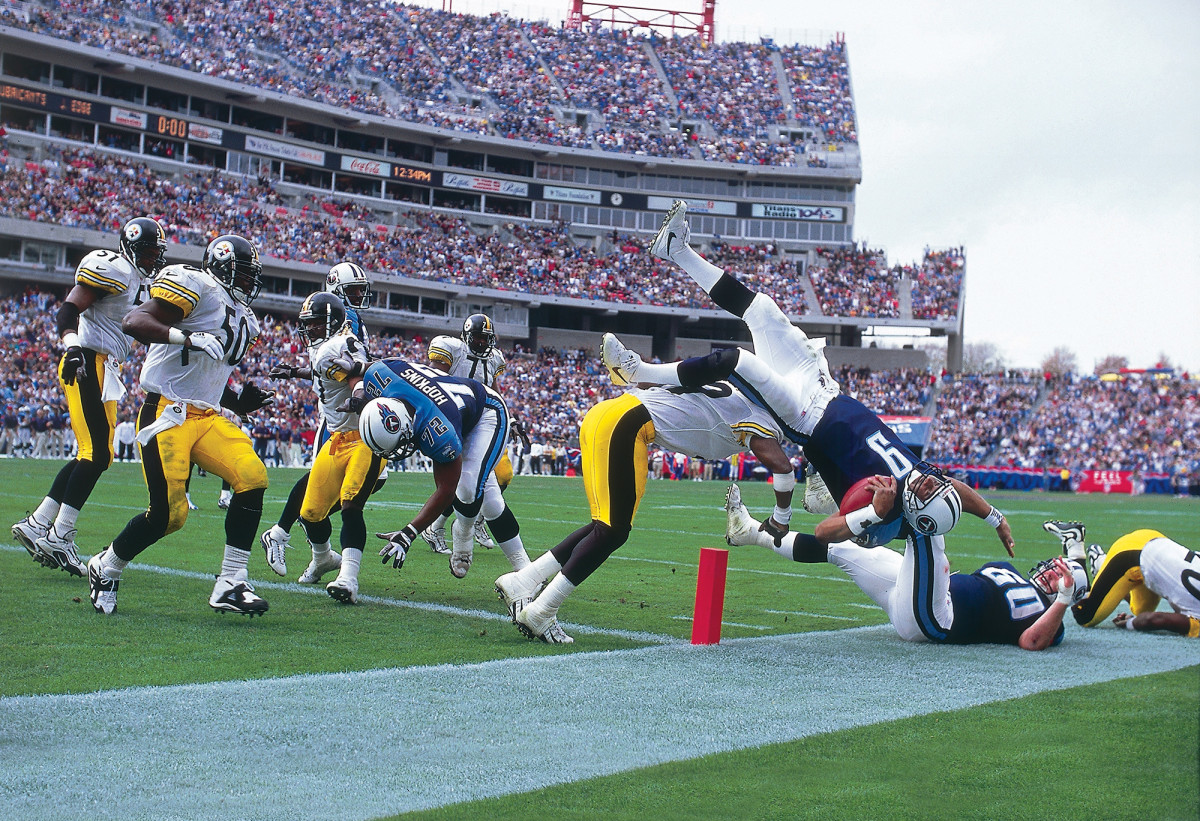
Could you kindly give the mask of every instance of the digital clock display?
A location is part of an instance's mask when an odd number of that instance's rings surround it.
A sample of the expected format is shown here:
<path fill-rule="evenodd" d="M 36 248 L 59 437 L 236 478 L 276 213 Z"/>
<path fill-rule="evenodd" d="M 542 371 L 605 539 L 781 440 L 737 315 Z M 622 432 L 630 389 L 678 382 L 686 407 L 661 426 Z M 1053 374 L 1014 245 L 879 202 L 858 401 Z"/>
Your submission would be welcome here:
<path fill-rule="evenodd" d="M 154 133 L 161 135 L 174 137 L 182 139 L 187 137 L 188 131 L 188 126 L 187 121 L 180 118 L 160 115 L 158 116 L 151 116 L 149 126 Z"/>
<path fill-rule="evenodd" d="M 396 164 L 392 165 L 392 178 L 397 179 L 405 180 L 427 184 L 432 184 L 432 171 Z"/>

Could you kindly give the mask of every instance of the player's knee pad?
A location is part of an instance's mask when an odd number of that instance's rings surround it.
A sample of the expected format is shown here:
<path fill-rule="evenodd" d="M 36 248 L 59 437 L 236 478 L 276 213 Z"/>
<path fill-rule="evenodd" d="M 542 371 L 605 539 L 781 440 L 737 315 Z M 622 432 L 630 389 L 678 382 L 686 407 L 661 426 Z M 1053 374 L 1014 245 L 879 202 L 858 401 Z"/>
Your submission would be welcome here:
<path fill-rule="evenodd" d="M 234 461 L 232 475 L 229 483 L 235 494 L 257 489 L 265 489 L 268 485 L 268 479 L 265 465 L 257 455 L 251 451 L 241 455 Z"/>
<path fill-rule="evenodd" d="M 457 514 L 467 519 L 474 519 L 480 512 L 483 502 L 483 498 L 481 497 L 468 502 L 455 498 L 453 505 L 454 509 Z"/>
<path fill-rule="evenodd" d="M 740 355 L 740 348 L 726 348 L 709 354 L 703 357 L 696 357 L 685 360 L 678 365 L 678 374 L 681 385 L 685 387 L 697 387 L 727 379 L 737 366 Z"/>
<path fill-rule="evenodd" d="M 487 524 L 493 536 L 498 544 L 517 537 L 520 532 L 519 524 L 507 505 L 495 519 L 487 519 Z"/>
<path fill-rule="evenodd" d="M 728 312 L 739 317 L 743 316 L 755 297 L 755 293 L 735 278 L 727 273 L 723 273 L 709 293 L 711 299 L 719 306 Z"/>

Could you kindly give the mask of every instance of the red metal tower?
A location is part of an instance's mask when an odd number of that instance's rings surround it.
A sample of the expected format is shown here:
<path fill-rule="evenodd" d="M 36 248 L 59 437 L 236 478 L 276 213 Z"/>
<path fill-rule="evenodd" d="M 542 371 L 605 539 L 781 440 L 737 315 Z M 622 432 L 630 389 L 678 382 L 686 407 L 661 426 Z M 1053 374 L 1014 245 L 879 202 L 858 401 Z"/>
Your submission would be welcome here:
<path fill-rule="evenodd" d="M 579 28 L 589 21 L 595 21 L 617 28 L 647 28 L 660 33 L 679 34 L 683 36 L 698 34 L 708 43 L 714 42 L 714 13 L 716 0 L 699 0 L 700 9 L 692 11 L 673 8 L 656 8 L 592 0 L 572 0 L 566 28 Z"/>

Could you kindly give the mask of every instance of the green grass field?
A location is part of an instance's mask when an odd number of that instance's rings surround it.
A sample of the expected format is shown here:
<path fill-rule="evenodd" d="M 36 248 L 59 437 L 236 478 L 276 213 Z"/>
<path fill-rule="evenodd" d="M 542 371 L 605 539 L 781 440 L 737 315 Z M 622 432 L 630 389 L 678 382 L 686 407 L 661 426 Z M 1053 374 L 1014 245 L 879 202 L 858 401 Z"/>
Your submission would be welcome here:
<path fill-rule="evenodd" d="M 216 477 L 193 480 L 192 496 L 200 505 L 183 530 L 151 548 L 124 575 L 116 615 L 106 618 L 92 612 L 85 581 L 40 568 L 18 547 L 0 551 L 5 578 L 0 702 L 13 717 L 52 694 L 104 694 L 125 688 L 231 683 L 317 674 L 373 675 L 368 671 L 446 671 L 446 681 L 464 671 L 525 665 L 598 664 L 688 642 L 699 548 L 723 546 L 723 484 L 651 482 L 630 541 L 569 599 L 559 616 L 577 643 L 561 648 L 527 641 L 506 621 L 491 582 L 509 566 L 500 551 L 479 549 L 467 579 L 453 579 L 444 559 L 418 543 L 401 573 L 381 564 L 368 545 L 357 608 L 339 605 L 321 591 L 289 584 L 303 569 L 309 554 L 300 528 L 294 530 L 288 581 L 273 576 L 256 545 L 250 575 L 271 607 L 266 617 L 252 620 L 213 613 L 206 604 L 224 540 Z M 1087 648 L 1132 639 L 1181 660 L 1150 676 L 1096 675 L 1084 686 L 1055 687 L 957 709 L 878 714 L 907 716 L 773 743 L 694 757 L 658 755 L 656 766 L 606 769 L 602 778 L 548 777 L 542 786 L 460 803 L 452 790 L 433 808 L 404 817 L 528 817 L 534 810 L 561 818 L 749 818 L 866 817 L 1029 818 L 1099 815 L 1118 818 L 1197 818 L 1200 697 L 1200 645 L 1181 638 L 1069 627 L 1063 646 L 1026 662 L 1007 647 L 992 654 L 1051 670 L 1089 663 Z M 815 635 L 885 624 L 884 616 L 834 567 L 788 563 L 757 547 L 731 550 L 721 647 Z M 1088 524 L 1088 539 L 1106 544 L 1131 529 L 1153 526 L 1185 544 L 1200 545 L 1200 505 L 1194 500 L 999 493 L 989 498 L 1009 515 L 1018 544 L 1017 566 L 1023 570 L 1059 549 L 1039 525 L 1046 518 L 1079 519 Z M 507 493 L 531 555 L 546 549 L 587 520 L 587 504 L 578 478 L 519 477 Z M 90 554 L 103 547 L 146 502 L 139 468 L 118 464 L 106 474 L 80 520 L 79 552 Z M 4 459 L 0 464 L 0 521 L 11 524 L 39 502 L 58 464 Z M 432 488 L 430 476 L 394 474 L 366 513 L 370 533 L 404 525 Z M 947 543 L 955 569 L 968 570 L 1005 555 L 992 530 L 975 518 L 960 525 Z M 817 683 L 800 692 L 779 681 L 779 699 L 818 704 L 830 695 L 860 686 L 823 659 L 810 659 Z M 957 648 L 915 648 L 876 630 L 882 651 L 918 672 L 934 652 L 938 664 L 976 658 Z M 263 527 L 276 517 L 298 471 L 272 470 Z M 554 732 L 555 693 L 531 692 L 517 695 L 538 704 L 539 732 Z M 28 796 L 14 817 L 74 817 Z M 759 516 L 772 504 L 768 485 L 743 485 L 746 502 Z M 457 751 L 432 749 L 430 771 L 454 770 Z M 484 690 L 460 706 L 485 716 L 497 693 Z M 599 677 L 592 713 L 623 708 L 601 698 L 609 684 Z M 0 728 L 0 757 L 18 753 L 17 740 Z M 368 806 L 434 806 L 381 796 Z M 597 738 L 593 749 L 572 749 L 579 759 L 602 753 L 607 742 Z M 20 784 L 0 783 L 0 800 L 20 795 Z M 387 813 L 351 810 L 340 817 L 378 817 Z M 794 526 L 811 528 L 815 520 L 800 514 Z M 368 759 L 381 751 L 357 750 Z"/>

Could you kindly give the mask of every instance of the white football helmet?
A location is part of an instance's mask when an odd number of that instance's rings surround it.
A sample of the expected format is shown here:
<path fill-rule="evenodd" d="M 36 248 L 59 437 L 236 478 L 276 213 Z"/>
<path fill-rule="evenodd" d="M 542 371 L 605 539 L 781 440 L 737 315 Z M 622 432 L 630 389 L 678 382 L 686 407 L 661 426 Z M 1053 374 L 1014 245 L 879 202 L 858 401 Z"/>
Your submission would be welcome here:
<path fill-rule="evenodd" d="M 371 297 L 370 283 L 366 273 L 362 267 L 352 262 L 342 262 L 332 267 L 328 273 L 326 283 L 326 290 L 340 298 L 346 306 L 356 309 L 364 309 L 369 306 Z"/>
<path fill-rule="evenodd" d="M 407 406 L 400 400 L 385 397 L 370 400 L 360 413 L 359 430 L 361 438 L 376 455 L 389 459 L 404 459 L 416 451 L 417 444 L 413 431 L 413 417 Z"/>
<path fill-rule="evenodd" d="M 925 535 L 943 535 L 953 529 L 959 521 L 962 511 L 962 499 L 952 484 L 937 467 L 923 461 L 918 463 L 903 480 L 901 492 L 902 509 L 905 517 L 916 532 Z"/>
<path fill-rule="evenodd" d="M 1030 581 L 1041 593 L 1052 599 L 1057 596 L 1057 572 L 1050 572 L 1056 563 L 1056 559 L 1052 558 L 1040 562 L 1030 570 Z M 1074 581 L 1073 594 L 1073 604 L 1077 603 L 1087 596 L 1089 591 L 1089 581 L 1083 564 L 1075 560 L 1062 559 L 1069 568 Z"/>

